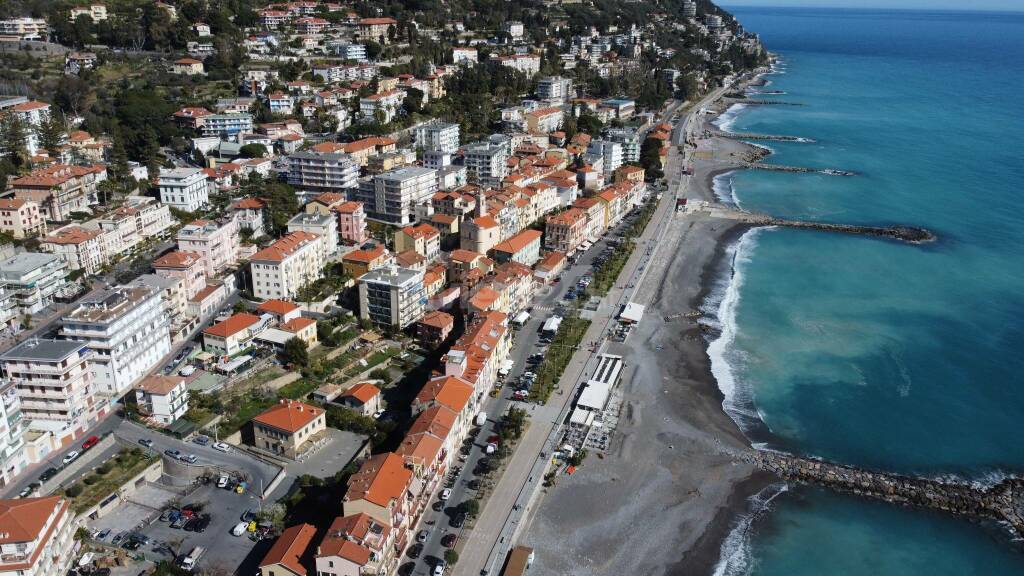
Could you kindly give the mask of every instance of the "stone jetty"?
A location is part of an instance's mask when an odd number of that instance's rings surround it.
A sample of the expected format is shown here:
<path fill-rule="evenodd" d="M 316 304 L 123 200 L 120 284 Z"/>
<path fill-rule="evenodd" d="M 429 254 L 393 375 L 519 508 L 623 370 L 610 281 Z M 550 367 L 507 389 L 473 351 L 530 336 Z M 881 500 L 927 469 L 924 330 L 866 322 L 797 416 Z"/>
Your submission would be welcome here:
<path fill-rule="evenodd" d="M 771 171 L 777 171 L 795 173 L 814 173 L 835 176 L 855 176 L 856 172 L 834 169 L 820 169 L 805 167 L 780 165 L 765 163 L 754 162 L 747 164 L 747 168 Z"/>
<path fill-rule="evenodd" d="M 807 106 L 803 103 L 791 102 L 776 100 L 745 99 L 744 99 L 735 99 L 735 102 L 746 105 L 758 106 L 767 105 L 790 106 Z"/>
<path fill-rule="evenodd" d="M 936 237 L 932 232 L 924 228 L 909 226 L 871 226 L 783 219 L 763 214 L 755 213 L 719 205 L 710 206 L 713 216 L 729 219 L 757 226 L 778 226 L 859 235 L 872 236 L 916 244 L 934 241 Z"/>
<path fill-rule="evenodd" d="M 815 140 L 808 138 L 795 136 L 762 134 L 736 133 L 717 131 L 707 131 L 707 135 L 739 140 L 766 141 L 796 142 L 805 143 L 814 143 Z"/>
<path fill-rule="evenodd" d="M 965 516 L 998 520 L 1007 523 L 1019 536 L 1024 537 L 1024 479 L 1012 477 L 990 486 L 963 481 L 938 480 L 867 470 L 855 467 L 799 457 L 778 452 L 764 451 L 751 451 L 739 456 L 744 460 L 785 480 L 823 486 L 842 492 L 879 499 L 896 504 L 928 508 Z"/>

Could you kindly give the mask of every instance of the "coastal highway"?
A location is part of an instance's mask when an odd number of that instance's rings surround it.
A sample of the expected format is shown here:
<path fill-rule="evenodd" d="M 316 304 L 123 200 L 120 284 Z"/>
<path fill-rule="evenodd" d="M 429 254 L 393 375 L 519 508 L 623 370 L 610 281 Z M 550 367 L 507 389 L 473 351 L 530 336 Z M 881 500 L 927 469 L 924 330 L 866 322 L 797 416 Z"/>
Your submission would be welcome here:
<path fill-rule="evenodd" d="M 518 533 L 529 522 L 529 513 L 539 490 L 548 459 L 541 454 L 550 454 L 556 446 L 559 430 L 575 395 L 575 389 L 585 373 L 593 368 L 599 352 L 591 352 L 589 348 L 580 348 L 573 357 L 560 380 L 573 386 L 562 386 L 561 393 L 553 395 L 547 404 L 535 407 L 530 414 L 530 424 L 470 534 L 453 573 L 464 576 L 498 573 Z M 629 301 L 646 272 L 646 264 L 651 260 L 674 212 L 677 191 L 688 183 L 687 177 L 679 178 L 684 159 L 674 150 L 670 150 L 668 173 L 671 185 L 660 201 L 651 222 L 637 241 L 636 248 L 619 276 L 619 280 L 602 302 L 582 342 L 602 341 L 622 304 Z M 691 108 L 689 113 L 680 121 L 685 131 L 695 113 L 727 92 L 728 86 L 714 91 Z"/>

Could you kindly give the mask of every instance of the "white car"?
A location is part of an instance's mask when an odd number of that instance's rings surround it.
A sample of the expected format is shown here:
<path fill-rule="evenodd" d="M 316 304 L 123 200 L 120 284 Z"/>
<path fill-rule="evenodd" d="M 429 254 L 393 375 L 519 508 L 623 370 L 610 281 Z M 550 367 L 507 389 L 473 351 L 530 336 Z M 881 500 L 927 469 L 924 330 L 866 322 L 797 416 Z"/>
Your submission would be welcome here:
<path fill-rule="evenodd" d="M 187 365 L 179 370 L 179 375 L 185 377 L 191 376 L 195 371 L 195 367 L 191 365 Z"/>
<path fill-rule="evenodd" d="M 443 561 L 439 561 L 439 563 L 435 565 L 433 573 L 434 576 L 443 576 L 445 568 L 445 564 Z"/>
<path fill-rule="evenodd" d="M 221 475 L 218 480 L 217 485 L 218 488 L 226 488 L 228 484 L 229 479 L 227 475 Z"/>
<path fill-rule="evenodd" d="M 378 410 L 373 414 L 373 418 L 375 419 L 379 419 L 383 415 L 385 411 L 383 410 Z"/>
<path fill-rule="evenodd" d="M 80 454 L 78 451 L 71 451 L 63 458 L 62 463 L 66 465 L 72 462 L 78 458 Z"/>
<path fill-rule="evenodd" d="M 240 537 L 246 533 L 248 529 L 248 523 L 244 522 L 239 522 L 231 529 L 231 533 L 233 536 Z"/>
<path fill-rule="evenodd" d="M 446 488 L 441 491 L 439 498 L 442 501 L 446 501 L 450 498 L 452 491 L 451 489 L 447 488 Z"/>
<path fill-rule="evenodd" d="M 230 446 L 224 442 L 217 442 L 212 445 L 214 449 L 225 453 L 230 452 L 231 448 Z"/>

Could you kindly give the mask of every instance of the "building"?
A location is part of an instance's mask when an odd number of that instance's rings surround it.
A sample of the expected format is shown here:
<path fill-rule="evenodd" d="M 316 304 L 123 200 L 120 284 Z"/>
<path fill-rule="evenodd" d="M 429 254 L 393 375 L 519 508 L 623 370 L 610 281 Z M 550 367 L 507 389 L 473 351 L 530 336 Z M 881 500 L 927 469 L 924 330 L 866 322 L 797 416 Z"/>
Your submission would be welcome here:
<path fill-rule="evenodd" d="M 417 332 L 417 336 L 420 342 L 427 346 L 435 347 L 441 344 L 448 336 L 454 327 L 454 316 L 445 312 L 437 310 L 426 313 L 420 321 Z"/>
<path fill-rule="evenodd" d="M 496 261 L 501 262 L 516 262 L 532 267 L 540 258 L 542 232 L 532 229 L 527 229 L 512 237 L 495 245 L 492 250 Z"/>
<path fill-rule="evenodd" d="M 395 32 L 397 21 L 392 18 L 382 17 L 384 18 L 364 18 L 358 22 L 356 39 L 360 41 L 373 41 L 386 46 L 390 41 Z"/>
<path fill-rule="evenodd" d="M 412 507 L 413 497 L 409 490 L 413 479 L 413 472 L 405 466 L 403 458 L 393 453 L 384 453 L 372 456 L 365 461 L 357 472 L 349 478 L 347 489 L 342 501 L 343 513 L 347 516 L 363 513 L 380 523 L 400 531 L 396 538 L 400 541 L 404 541 L 404 533 L 411 519 L 409 513 Z M 399 548 L 405 548 L 402 543 Z"/>
<path fill-rule="evenodd" d="M 212 136 L 229 138 L 242 134 L 247 134 L 253 132 L 253 116 L 247 112 L 230 113 L 212 114 L 204 116 L 200 128 L 202 135 L 208 137 Z"/>
<path fill-rule="evenodd" d="M 13 382 L 6 382 L 0 383 L 0 489 L 9 486 L 13 481 L 28 465 L 28 460 L 26 456 L 24 436 L 28 423 L 22 417 L 20 400 Z"/>
<path fill-rule="evenodd" d="M 606 182 L 611 180 L 615 171 L 622 166 L 625 160 L 621 143 L 605 140 L 592 140 L 588 148 L 588 153 L 595 156 L 602 158 L 602 167 Z"/>
<path fill-rule="evenodd" d="M 264 221 L 263 213 L 267 206 L 266 202 L 262 199 L 249 197 L 240 199 L 231 204 L 230 209 L 241 230 L 250 230 L 253 238 L 258 238 L 262 236 L 266 233 L 266 229 Z"/>
<path fill-rule="evenodd" d="M 559 76 L 552 76 L 543 78 L 538 81 L 537 92 L 537 97 L 542 100 L 557 102 L 563 102 L 573 96 L 572 89 L 572 80 Z"/>
<path fill-rule="evenodd" d="M 413 250 L 430 262 L 440 256 L 440 232 L 429 224 L 423 223 L 415 226 L 407 226 L 397 231 L 394 236 L 395 252 L 399 253 L 409 250 Z"/>
<path fill-rule="evenodd" d="M 20 17 L 22 18 L 16 18 L 0 20 L 0 36 L 11 36 L 16 37 L 20 40 L 35 40 L 37 41 L 46 40 L 48 36 L 48 26 L 45 20 L 41 18 Z"/>
<path fill-rule="evenodd" d="M 185 298 L 189 300 L 206 287 L 206 266 L 201 254 L 176 250 L 164 255 L 154 261 L 153 265 L 156 275 L 167 278 L 172 278 L 180 280 Z"/>
<path fill-rule="evenodd" d="M 150 375 L 135 384 L 135 403 L 144 416 L 161 424 L 168 425 L 185 415 L 188 409 L 188 391 L 184 378 L 177 376 Z"/>
<path fill-rule="evenodd" d="M 283 400 L 253 418 L 253 446 L 259 450 L 289 459 L 296 459 L 310 449 L 326 433 L 326 419 L 324 410 L 298 401 Z"/>
<path fill-rule="evenodd" d="M 436 151 L 451 154 L 455 153 L 459 147 L 460 126 L 456 123 L 450 123 L 437 120 L 416 126 L 415 137 L 416 146 L 426 151 Z"/>
<path fill-rule="evenodd" d="M 611 110 L 615 119 L 624 120 L 632 117 L 635 112 L 635 103 L 633 100 L 625 99 L 609 99 L 602 101 L 600 108 Z"/>
<path fill-rule="evenodd" d="M 14 384 L 16 393 L 20 400 L 23 419 L 43 428 L 48 428 L 56 432 L 65 431 L 72 437 L 83 433 L 88 422 L 95 417 L 97 403 L 94 397 L 93 376 L 88 365 L 94 354 L 84 342 L 67 340 L 37 339 L 33 338 L 17 345 L 0 356 L 3 377 Z"/>
<path fill-rule="evenodd" d="M 502 65 L 509 67 L 523 73 L 528 77 L 532 77 L 540 72 L 540 56 L 533 54 L 517 54 L 506 56 L 498 56 L 494 59 Z"/>
<path fill-rule="evenodd" d="M 545 284 L 550 283 L 561 274 L 567 263 L 567 259 L 564 253 L 556 251 L 550 251 L 545 256 L 535 267 L 534 271 L 534 275 L 537 281 Z"/>
<path fill-rule="evenodd" d="M 483 215 L 460 223 L 460 248 L 468 251 L 485 254 L 501 241 L 501 225 L 490 215 Z"/>
<path fill-rule="evenodd" d="M 370 95 L 360 99 L 360 113 L 363 118 L 374 120 L 380 124 L 388 124 L 395 118 L 407 94 L 404 90 L 393 89 L 379 93 Z"/>
<path fill-rule="evenodd" d="M 223 218 L 219 221 L 201 220 L 195 220 L 180 229 L 176 237 L 179 250 L 184 252 L 198 254 L 202 262 L 205 276 L 211 278 L 236 264 L 238 260 L 240 247 L 239 228 L 239 222 L 233 218 Z"/>
<path fill-rule="evenodd" d="M 171 68 L 171 74 L 188 75 L 199 75 L 204 74 L 204 67 L 202 61 L 191 58 L 183 58 L 173 62 Z"/>
<path fill-rule="evenodd" d="M 454 65 L 470 65 L 478 63 L 478 50 L 474 47 L 453 47 L 452 51 L 453 61 Z"/>
<path fill-rule="evenodd" d="M 489 142 L 481 142 L 467 145 L 463 149 L 463 160 L 467 170 L 469 180 L 486 186 L 497 186 L 508 174 L 507 162 L 509 155 L 508 147 L 502 144 L 497 144 Z"/>
<path fill-rule="evenodd" d="M 622 146 L 622 162 L 627 163 L 634 163 L 639 162 L 640 154 L 640 150 L 642 145 L 641 136 L 637 130 L 626 128 L 611 128 L 606 133 L 606 140 L 618 143 Z"/>
<path fill-rule="evenodd" d="M 106 169 L 103 165 L 89 166 L 75 166 L 63 164 L 54 164 L 34 170 L 29 174 L 13 180 L 10 185 L 15 197 L 19 199 L 29 200 L 38 204 L 41 214 L 47 219 L 60 222 L 70 220 L 73 212 L 88 212 L 89 206 L 97 203 L 97 185 L 106 176 Z"/>
<path fill-rule="evenodd" d="M 286 528 L 280 535 L 259 565 L 259 576 L 307 576 L 307 570 L 305 565 L 306 557 L 316 533 L 316 528 L 309 524 L 299 524 Z"/>
<path fill-rule="evenodd" d="M 93 373 L 94 392 L 118 398 L 124 395 L 132 385 L 156 366 L 170 351 L 169 321 L 158 290 L 142 286 L 112 288 L 94 293 L 80 300 L 72 310 L 61 317 L 61 337 L 84 342 L 94 353 L 89 362 L 89 369 Z"/>
<path fill-rule="evenodd" d="M 187 212 L 194 212 L 209 204 L 207 176 L 203 170 L 196 168 L 175 168 L 173 169 L 160 169 L 158 184 L 161 202 L 171 207 Z"/>
<path fill-rule="evenodd" d="M 557 107 L 551 107 L 534 110 L 525 114 L 524 118 L 527 130 L 531 132 L 537 132 L 546 134 L 560 129 L 564 120 L 564 113 L 562 109 Z"/>
<path fill-rule="evenodd" d="M 269 324 L 269 318 L 245 313 L 237 313 L 203 330 L 203 347 L 205 351 L 224 357 L 234 357 L 244 352 L 250 347 L 255 336 Z"/>
<path fill-rule="evenodd" d="M 382 244 L 376 244 L 368 248 L 352 250 L 343 256 L 342 264 L 345 274 L 351 277 L 356 278 L 368 272 L 391 264 L 395 258 Z"/>
<path fill-rule="evenodd" d="M 587 215 L 583 210 L 574 207 L 546 218 L 545 248 L 558 251 L 568 255 L 574 254 L 576 250 L 587 238 Z"/>
<path fill-rule="evenodd" d="M 363 62 L 367 60 L 367 55 L 366 46 L 363 44 L 352 43 L 351 42 L 333 42 L 329 43 L 330 48 L 342 59 L 359 62 Z"/>
<path fill-rule="evenodd" d="M 287 232 L 304 232 L 315 235 L 320 236 L 325 254 L 328 258 L 338 252 L 338 220 L 333 214 L 299 213 L 290 219 L 287 224 Z"/>
<path fill-rule="evenodd" d="M 0 198 L 0 233 L 6 233 L 17 239 L 26 238 L 43 234 L 46 230 L 46 224 L 40 212 L 40 206 L 36 202 L 20 198 Z"/>
<path fill-rule="evenodd" d="M 378 324 L 400 330 L 419 320 L 423 316 L 426 303 L 426 296 L 423 283 L 424 273 L 420 271 L 393 266 L 389 266 L 368 272 L 358 278 L 359 290 L 360 318 L 369 319 Z"/>
<path fill-rule="evenodd" d="M 263 300 L 277 298 L 289 299 L 294 297 L 299 289 L 321 277 L 327 254 L 321 237 L 307 232 L 291 232 L 250 257 L 254 297 Z"/>
<path fill-rule="evenodd" d="M 339 225 L 339 234 L 342 240 L 357 245 L 364 243 L 368 237 L 366 231 L 366 218 L 362 203 L 360 202 L 349 201 L 341 204 L 336 207 Z"/>
<path fill-rule="evenodd" d="M 343 393 L 335 402 L 355 410 L 365 416 L 372 416 L 382 409 L 381 401 L 382 397 L 380 389 L 371 383 L 367 382 L 362 382 L 355 385 Z"/>
<path fill-rule="evenodd" d="M 370 179 L 360 182 L 356 199 L 362 202 L 369 218 L 393 224 L 406 225 L 416 220 L 416 207 L 427 204 L 436 190 L 437 183 L 435 170 L 419 167 L 404 167 L 377 175 Z"/>
<path fill-rule="evenodd" d="M 693 0 L 684 0 L 682 4 L 682 14 L 684 18 L 692 19 L 696 18 L 697 10 L 697 3 Z"/>
<path fill-rule="evenodd" d="M 58 255 L 29 252 L 22 252 L 0 261 L 0 284 L 5 285 L 4 294 L 11 294 L 12 306 L 21 314 L 33 314 L 52 304 L 58 296 L 62 295 L 72 289 L 66 279 L 69 271 L 67 262 Z"/>
<path fill-rule="evenodd" d="M 333 521 L 317 550 L 315 561 L 317 576 L 355 576 L 374 574 L 381 575 L 390 574 L 397 564 L 398 554 L 395 538 L 396 531 L 366 514 L 361 513 L 337 518 Z"/>
<path fill-rule="evenodd" d="M 76 225 L 69 225 L 58 229 L 41 239 L 40 248 L 45 251 L 60 256 L 68 265 L 69 270 L 74 271 L 81 270 L 86 274 L 90 275 L 99 273 L 103 267 L 109 263 L 116 244 L 114 235 L 99 229 L 89 229 Z"/>
<path fill-rule="evenodd" d="M 0 500 L 0 525 L 3 529 L 0 533 L 0 574 L 7 576 L 62 576 L 70 570 L 76 558 L 75 515 L 70 506 L 70 501 L 61 496 L 48 496 L 11 500 Z"/>
<path fill-rule="evenodd" d="M 287 176 L 289 184 L 304 190 L 331 192 L 344 192 L 357 187 L 360 167 L 349 154 L 339 153 L 321 153 L 313 151 L 305 151 L 292 154 L 287 157 L 288 172 Z"/>

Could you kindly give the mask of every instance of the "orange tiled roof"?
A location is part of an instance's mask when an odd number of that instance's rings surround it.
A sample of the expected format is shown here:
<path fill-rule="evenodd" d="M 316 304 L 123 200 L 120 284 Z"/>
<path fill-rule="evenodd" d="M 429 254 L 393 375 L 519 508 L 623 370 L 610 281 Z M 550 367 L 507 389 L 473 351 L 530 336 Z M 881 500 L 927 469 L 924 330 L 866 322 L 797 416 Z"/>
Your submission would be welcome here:
<path fill-rule="evenodd" d="M 254 315 L 246 313 L 232 314 L 232 316 L 205 329 L 203 333 L 213 336 L 225 338 L 238 333 L 254 325 L 260 321 L 260 318 Z"/>
<path fill-rule="evenodd" d="M 315 527 L 309 524 L 299 524 L 285 529 L 262 561 L 259 566 L 261 568 L 278 564 L 282 565 L 300 576 L 304 576 L 308 573 L 301 561 L 316 533 Z"/>
<path fill-rule="evenodd" d="M 187 268 L 201 261 L 201 257 L 198 253 L 185 251 L 176 250 L 162 256 L 153 262 L 154 268 L 176 268 L 180 269 Z"/>
<path fill-rule="evenodd" d="M 294 318 L 280 325 L 279 328 L 288 332 L 297 333 L 307 328 L 316 324 L 315 319 L 299 317 L 300 318 Z"/>
<path fill-rule="evenodd" d="M 383 507 L 388 507 L 393 500 L 401 500 L 412 478 L 412 471 L 406 468 L 400 456 L 392 453 L 372 455 L 349 480 L 345 501 L 366 500 Z"/>
<path fill-rule="evenodd" d="M 71 226 L 58 230 L 45 237 L 42 242 L 47 243 L 65 245 L 78 245 L 101 236 L 104 232 L 101 230 L 91 230 L 78 226 Z"/>
<path fill-rule="evenodd" d="M 344 397 L 353 397 L 365 404 L 371 400 L 376 396 L 380 394 L 380 389 L 371 383 L 367 382 L 361 382 L 351 388 L 342 395 Z"/>
<path fill-rule="evenodd" d="M 535 242 L 539 242 L 542 235 L 540 231 L 532 229 L 527 229 L 495 246 L 493 250 L 511 254 L 516 254 L 530 245 Z"/>
<path fill-rule="evenodd" d="M 250 261 L 266 261 L 281 262 L 296 252 L 303 246 L 309 242 L 318 238 L 318 235 L 300 231 L 289 233 L 269 246 L 257 252 L 251 257 Z"/>
<path fill-rule="evenodd" d="M 454 322 L 453 316 L 445 312 L 439 310 L 435 310 L 426 314 L 420 321 L 422 324 L 436 328 L 443 329 L 452 326 Z"/>
<path fill-rule="evenodd" d="M 267 312 L 278 315 L 285 315 L 300 308 L 296 304 L 284 300 L 276 299 L 272 299 L 262 302 L 257 308 L 257 310 L 263 312 Z"/>
<path fill-rule="evenodd" d="M 322 409 L 294 400 L 286 400 L 272 406 L 252 419 L 253 421 L 268 426 L 291 433 L 295 433 L 313 421 L 324 413 Z"/>

